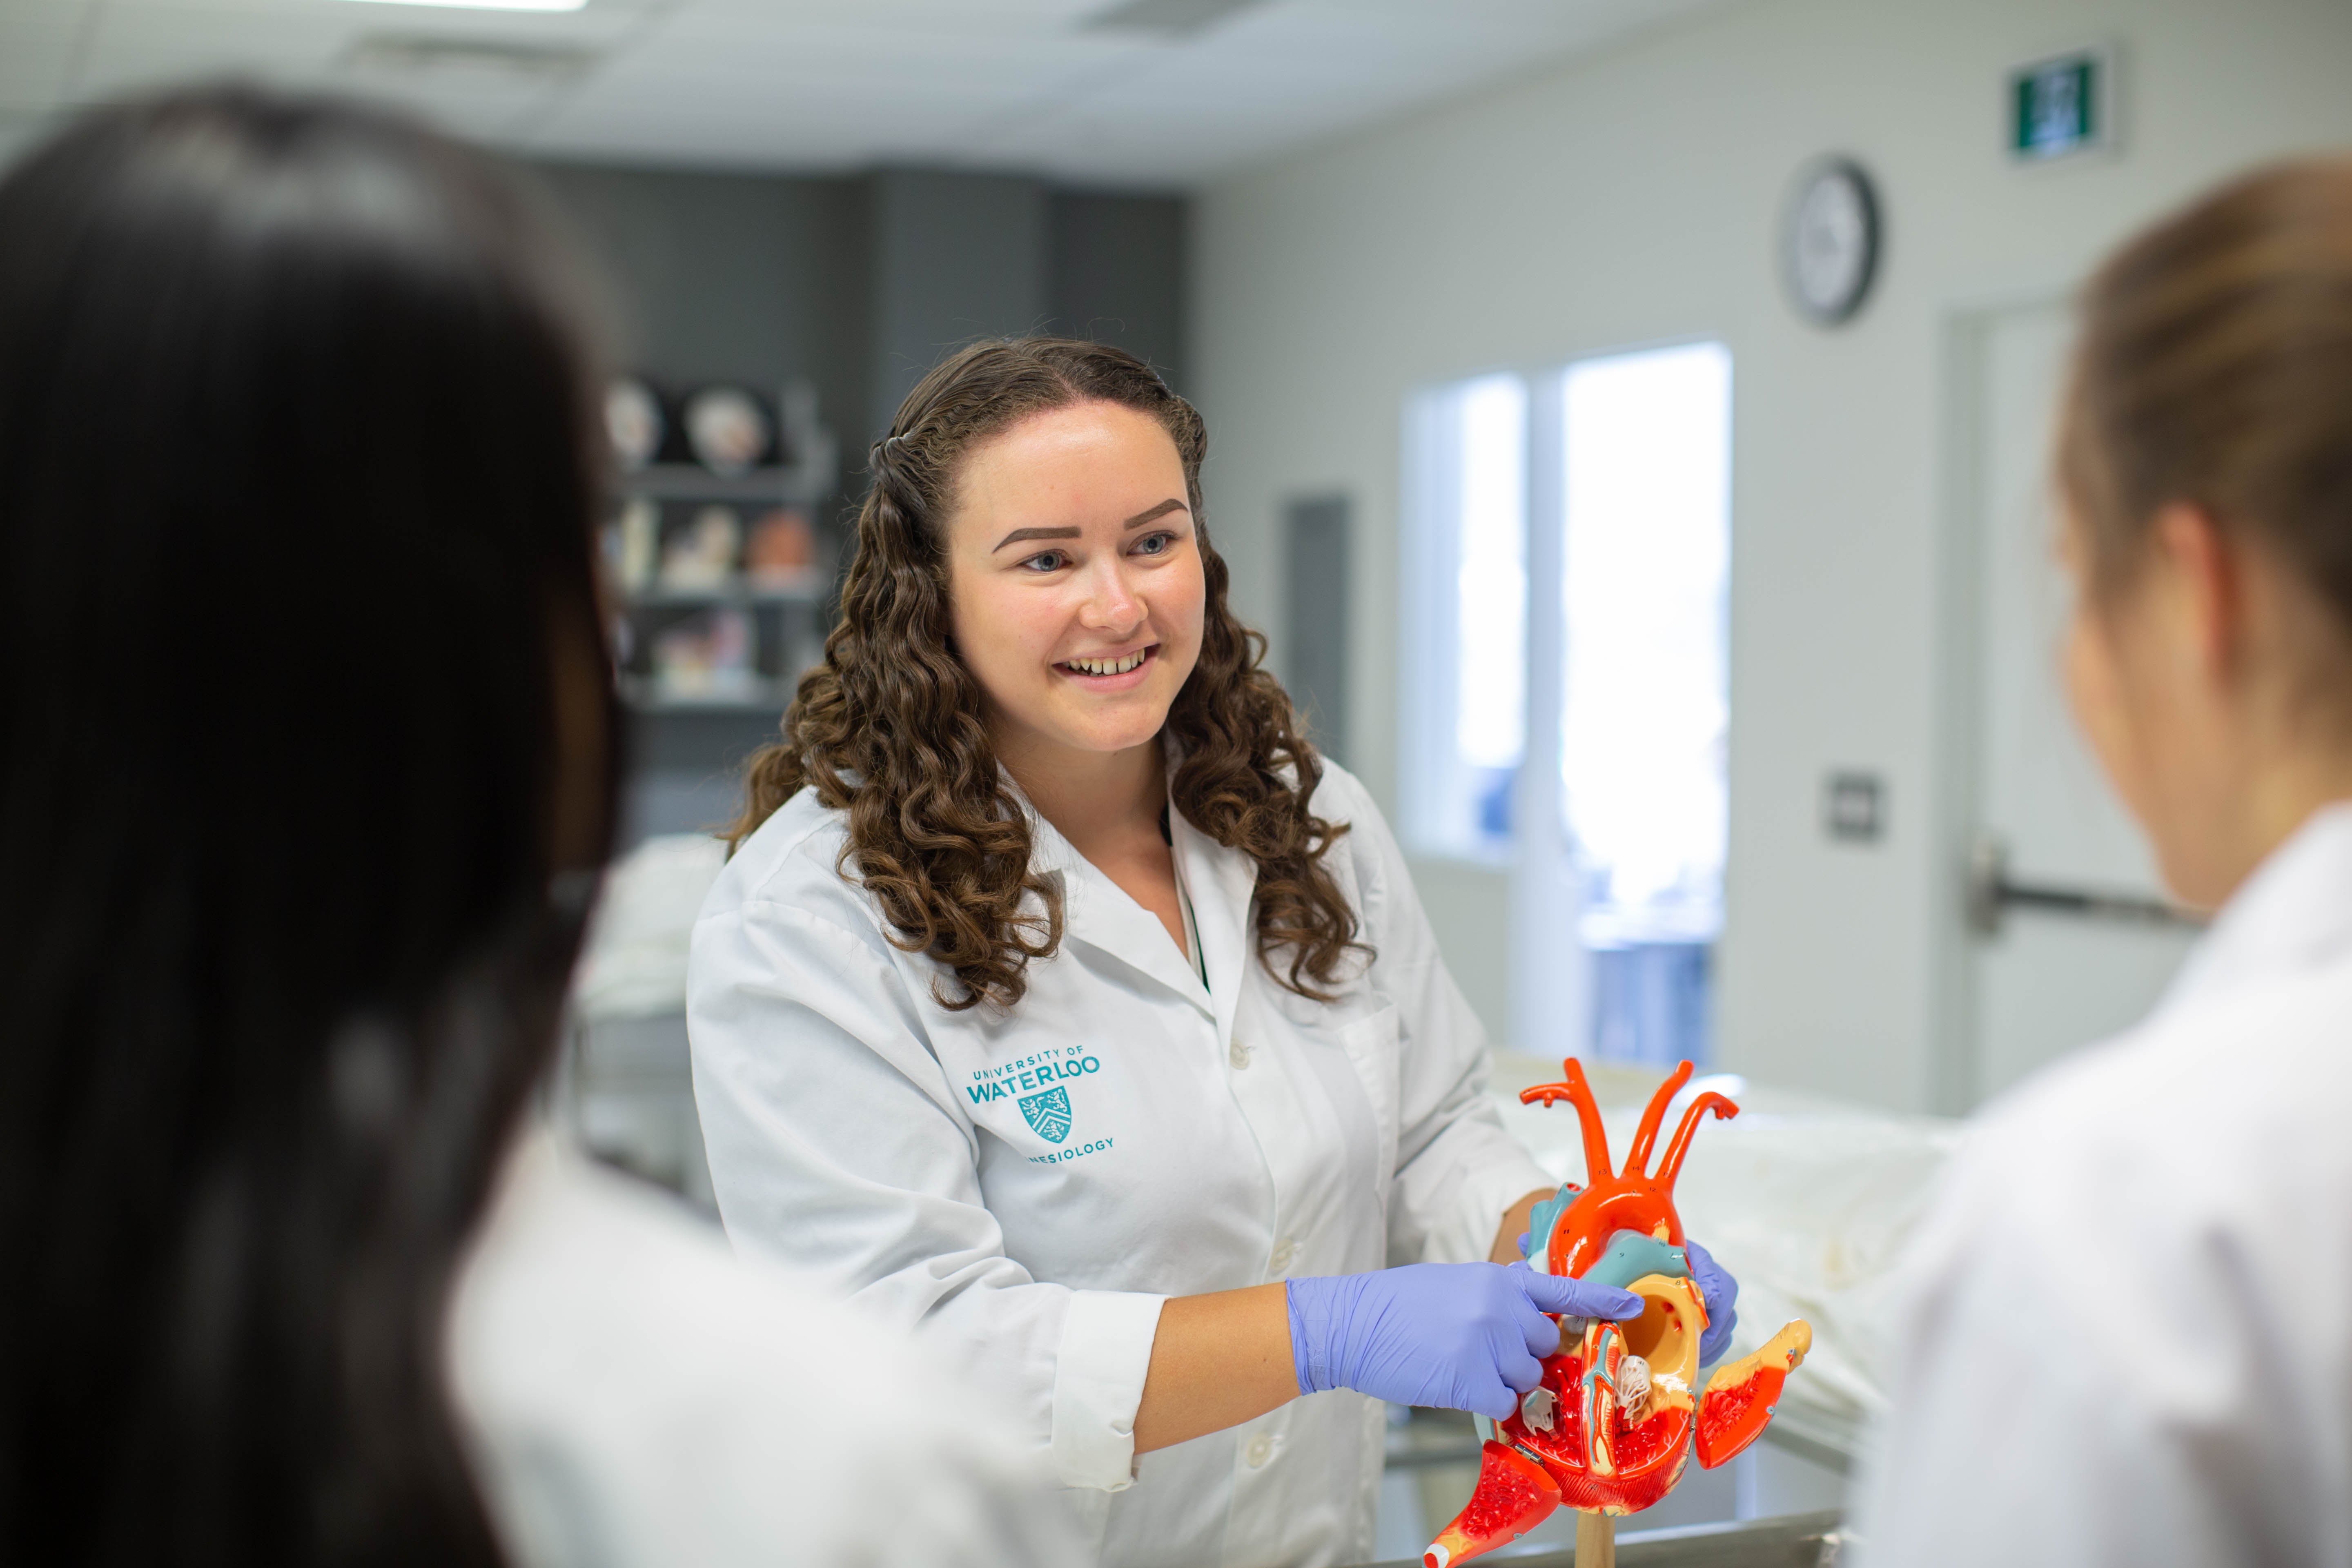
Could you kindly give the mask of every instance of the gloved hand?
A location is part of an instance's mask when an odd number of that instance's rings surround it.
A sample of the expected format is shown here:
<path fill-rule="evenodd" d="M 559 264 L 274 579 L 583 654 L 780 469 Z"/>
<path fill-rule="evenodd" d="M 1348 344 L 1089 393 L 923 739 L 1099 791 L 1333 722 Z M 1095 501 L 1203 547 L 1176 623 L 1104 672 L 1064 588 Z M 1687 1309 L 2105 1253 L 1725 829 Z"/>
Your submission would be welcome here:
<path fill-rule="evenodd" d="M 1709 1326 L 1701 1338 L 1700 1359 L 1702 1367 L 1715 1363 L 1727 1352 L 1737 1321 L 1736 1300 L 1738 1289 L 1737 1279 L 1723 1269 L 1698 1243 L 1685 1241 L 1685 1255 L 1709 1319 Z M 1521 1233 L 1517 1241 L 1523 1257 L 1530 1252 L 1532 1238 L 1530 1233 Z"/>
<path fill-rule="evenodd" d="M 1540 1380 L 1539 1358 L 1557 1352 L 1559 1328 L 1546 1313 L 1620 1320 L 1639 1314 L 1640 1298 L 1615 1287 L 1537 1273 L 1523 1262 L 1506 1267 L 1482 1263 L 1422 1264 L 1347 1276 L 1288 1280 L 1286 1293 L 1297 1387 L 1303 1394 L 1343 1386 L 1391 1403 L 1470 1410 L 1502 1420 Z"/>
<path fill-rule="evenodd" d="M 1702 1247 L 1694 1241 L 1686 1241 L 1685 1248 L 1689 1267 L 1708 1317 L 1708 1326 L 1703 1335 L 1700 1349 L 1701 1366 L 1709 1365 L 1719 1360 L 1727 1349 L 1737 1321 L 1736 1302 L 1738 1288 L 1737 1280 L 1720 1267 Z"/>

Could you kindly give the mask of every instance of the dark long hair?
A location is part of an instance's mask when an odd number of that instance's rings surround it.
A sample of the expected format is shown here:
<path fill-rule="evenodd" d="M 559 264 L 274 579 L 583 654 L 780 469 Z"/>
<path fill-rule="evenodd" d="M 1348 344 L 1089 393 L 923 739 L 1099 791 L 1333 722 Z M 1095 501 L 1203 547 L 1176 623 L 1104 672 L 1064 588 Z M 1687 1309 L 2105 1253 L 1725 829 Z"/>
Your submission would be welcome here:
<path fill-rule="evenodd" d="M 589 536 L 598 474 L 574 289 L 533 201 L 486 160 L 392 115 L 219 88 L 103 111 L 33 153 L 0 183 L 0 1562 L 110 1563 L 491 1564 L 501 1555 L 464 1459 L 442 1371 L 443 1319 L 453 1270 L 551 1042 L 587 892 L 610 837 L 616 733 Z"/>
<path fill-rule="evenodd" d="M 975 342 L 932 369 L 908 395 L 873 458 L 873 473 L 825 660 L 803 679 L 777 742 L 751 760 L 745 809 L 729 835 L 738 844 L 803 786 L 849 816 L 845 863 L 877 898 L 906 949 L 929 954 L 956 976 L 937 998 L 949 1008 L 1015 1005 L 1025 992 L 1025 963 L 1057 948 L 1063 918 L 1054 885 L 1031 871 L 1028 824 L 999 771 L 977 683 L 951 646 L 944 528 L 963 459 L 974 446 L 1037 413 L 1095 400 L 1144 412 L 1168 431 L 1181 461 L 1206 585 L 1202 649 L 1166 721 L 1184 754 L 1170 789 L 1174 805 L 1200 831 L 1256 860 L 1255 932 L 1259 955 L 1278 982 L 1307 996 L 1327 996 L 1354 941 L 1358 922 L 1322 858 L 1346 829 L 1312 814 L 1323 763 L 1300 731 L 1287 696 L 1262 662 L 1265 643 L 1227 607 L 1228 571 L 1203 523 L 1199 477 L 1207 440 L 1202 417 L 1144 363 L 1117 347 L 1073 340 L 1031 338 Z"/>

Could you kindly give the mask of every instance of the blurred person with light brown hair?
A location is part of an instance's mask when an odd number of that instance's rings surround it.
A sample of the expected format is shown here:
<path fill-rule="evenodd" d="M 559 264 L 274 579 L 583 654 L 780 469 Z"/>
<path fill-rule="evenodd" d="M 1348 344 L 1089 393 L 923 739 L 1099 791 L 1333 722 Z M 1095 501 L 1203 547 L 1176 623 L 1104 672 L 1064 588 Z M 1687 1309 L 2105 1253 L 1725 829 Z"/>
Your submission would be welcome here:
<path fill-rule="evenodd" d="M 392 113 L 246 89 L 183 91 L 92 114 L 0 178 L 0 1561 L 11 1563 L 572 1565 L 1055 1563 L 1062 1551 L 1022 1468 L 968 1397 L 895 1339 L 786 1279 L 738 1265 L 719 1236 L 660 1195 L 575 1158 L 531 1126 L 572 967 L 614 834 L 621 732 L 591 542 L 604 468 L 590 334 L 570 258 L 530 191 L 491 160 Z"/>
<path fill-rule="evenodd" d="M 2131 241 L 2088 285 L 2058 451 L 2063 558 L 2078 594 L 2064 671 L 2078 723 L 2148 840 L 2172 894 L 2216 917 L 2158 1007 L 2136 1028 L 2050 1068 L 1986 1111 L 1912 1254 L 1885 1430 L 1864 1487 L 1860 1528 L 1873 1563 L 1912 1564 L 2341 1564 L 2352 1561 L 2352 159 L 2273 166 L 2230 184 Z"/>

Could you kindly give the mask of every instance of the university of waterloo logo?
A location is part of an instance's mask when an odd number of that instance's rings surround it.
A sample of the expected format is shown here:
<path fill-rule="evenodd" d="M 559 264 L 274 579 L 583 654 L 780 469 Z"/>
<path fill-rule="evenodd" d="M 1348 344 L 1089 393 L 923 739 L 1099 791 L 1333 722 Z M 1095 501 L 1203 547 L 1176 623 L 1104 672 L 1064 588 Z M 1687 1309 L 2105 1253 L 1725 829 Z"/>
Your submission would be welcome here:
<path fill-rule="evenodd" d="M 1033 1130 L 1050 1142 L 1059 1145 L 1067 1137 L 1072 1125 L 1070 1102 L 1066 1088 L 1057 1087 L 1022 1098 L 1016 1102 Z"/>

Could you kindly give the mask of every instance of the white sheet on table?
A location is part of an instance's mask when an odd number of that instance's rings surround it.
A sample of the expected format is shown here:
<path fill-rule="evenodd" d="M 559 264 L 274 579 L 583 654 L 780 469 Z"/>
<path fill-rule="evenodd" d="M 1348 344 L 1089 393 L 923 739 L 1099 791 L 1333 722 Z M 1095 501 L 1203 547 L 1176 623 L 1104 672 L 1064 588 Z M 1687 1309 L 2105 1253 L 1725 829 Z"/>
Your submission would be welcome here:
<path fill-rule="evenodd" d="M 1750 1352 L 1791 1318 L 1803 1317 L 1813 1326 L 1813 1350 L 1784 1394 L 1780 1416 L 1793 1430 L 1852 1453 L 1864 1426 L 1883 1409 L 1889 1328 L 1888 1276 L 1960 1134 L 1960 1122 L 1938 1118 L 1897 1114 L 1824 1097 L 1747 1083 L 1730 1095 L 1742 1113 L 1730 1121 L 1708 1120 L 1696 1134 L 1675 1194 L 1686 1230 L 1741 1282 L 1733 1355 Z M 1559 1078 L 1559 1063 L 1497 1053 L 1494 1084 L 1507 1124 L 1549 1171 L 1566 1180 L 1584 1180 L 1580 1136 L 1572 1107 L 1520 1106 L 1518 1089 Z M 1602 1065 L 1589 1069 L 1615 1162 L 1622 1166 L 1643 1106 L 1660 1074 Z M 1654 1165 L 1690 1092 L 1687 1088 L 1660 1131 Z"/>
<path fill-rule="evenodd" d="M 614 863 L 607 876 L 573 985 L 575 1012 L 586 1023 L 684 1013 L 688 953 L 693 927 L 704 899 L 726 860 L 725 844 L 704 834 L 683 834 L 652 837 Z"/>
<path fill-rule="evenodd" d="M 1730 1121 L 1709 1120 L 1696 1136 L 1675 1194 L 1685 1226 L 1740 1280 L 1739 1320 L 1732 1354 L 1745 1354 L 1794 1316 L 1811 1322 L 1815 1345 L 1800 1374 L 1790 1379 L 1780 1417 L 1797 1431 L 1851 1452 L 1863 1426 L 1883 1408 L 1887 1325 L 1887 1277 L 1960 1133 L 1956 1121 L 1897 1114 L 1829 1098 L 1748 1083 L 1731 1094 L 1743 1111 Z M 688 943 L 703 899 L 725 861 L 724 845 L 702 834 L 652 837 L 615 864 L 609 875 L 575 984 L 574 1006 L 587 1023 L 682 1013 Z M 1559 1078 L 1558 1062 L 1497 1053 L 1494 1086 L 1506 1123 L 1556 1177 L 1584 1180 L 1580 1134 L 1571 1108 L 1519 1105 L 1518 1089 Z M 1588 1069 L 1603 1112 L 1613 1159 L 1622 1164 L 1657 1073 L 1597 1063 Z M 1681 1109 L 1678 1101 L 1659 1137 L 1662 1148 Z"/>

